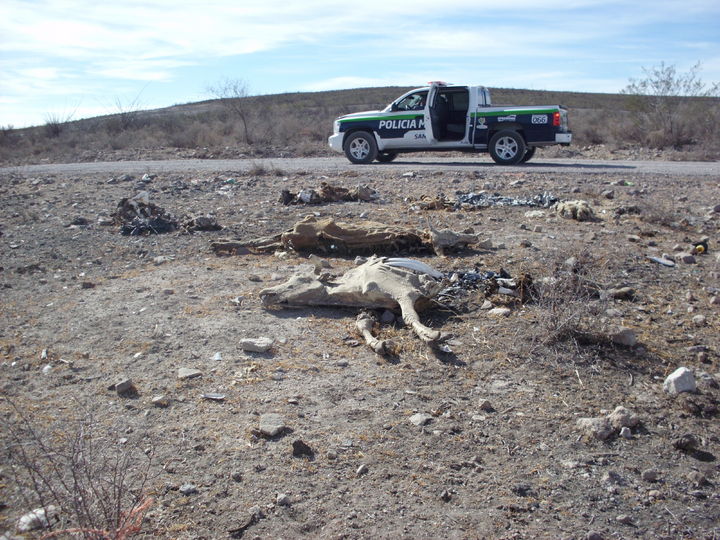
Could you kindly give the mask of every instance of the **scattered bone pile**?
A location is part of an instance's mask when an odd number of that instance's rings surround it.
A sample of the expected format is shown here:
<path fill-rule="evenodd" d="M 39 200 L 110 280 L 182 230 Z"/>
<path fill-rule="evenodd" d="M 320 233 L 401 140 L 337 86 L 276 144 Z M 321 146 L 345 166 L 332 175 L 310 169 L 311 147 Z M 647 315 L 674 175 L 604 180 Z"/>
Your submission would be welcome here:
<path fill-rule="evenodd" d="M 163 208 L 158 206 L 150 201 L 148 192 L 142 191 L 133 197 L 121 199 L 116 210 L 112 215 L 113 223 L 119 225 L 121 234 L 134 236 L 139 235 L 161 234 L 176 231 L 178 227 L 178 221 Z"/>
<path fill-rule="evenodd" d="M 366 185 L 358 185 L 351 188 L 347 188 L 331 185 L 326 182 L 322 182 L 318 190 L 305 188 L 295 194 L 287 190 L 282 190 L 280 198 L 280 202 L 284 205 L 296 205 L 300 204 L 315 205 L 336 202 L 355 202 L 359 201 L 370 202 L 377 199 L 379 196 L 378 192 Z"/>

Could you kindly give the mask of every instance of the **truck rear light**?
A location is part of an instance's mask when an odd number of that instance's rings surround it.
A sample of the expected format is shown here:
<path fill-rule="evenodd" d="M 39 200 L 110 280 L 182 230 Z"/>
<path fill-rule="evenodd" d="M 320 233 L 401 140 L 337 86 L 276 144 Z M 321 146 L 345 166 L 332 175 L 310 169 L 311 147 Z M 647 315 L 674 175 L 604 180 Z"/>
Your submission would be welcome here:
<path fill-rule="evenodd" d="M 561 115 L 559 111 L 557 111 L 553 114 L 553 118 L 552 125 L 558 128 L 561 124 Z"/>

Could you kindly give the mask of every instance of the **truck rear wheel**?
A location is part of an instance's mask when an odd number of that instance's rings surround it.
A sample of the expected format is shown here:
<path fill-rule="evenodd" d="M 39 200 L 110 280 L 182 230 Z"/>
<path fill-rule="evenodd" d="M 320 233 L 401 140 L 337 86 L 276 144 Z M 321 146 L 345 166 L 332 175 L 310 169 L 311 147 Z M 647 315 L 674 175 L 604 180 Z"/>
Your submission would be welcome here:
<path fill-rule="evenodd" d="M 376 158 L 378 162 L 384 163 L 388 163 L 392 161 L 396 158 L 398 154 L 394 152 L 378 152 L 377 156 Z"/>
<path fill-rule="evenodd" d="M 490 140 L 489 149 L 492 159 L 497 163 L 503 165 L 514 165 L 520 163 L 526 152 L 526 145 L 524 139 L 518 132 L 511 130 L 504 130 L 495 134 Z"/>
<path fill-rule="evenodd" d="M 534 155 L 536 150 L 536 147 L 532 146 L 534 147 L 528 147 L 521 161 L 521 163 L 525 163 L 531 159 Z"/>
<path fill-rule="evenodd" d="M 364 164 L 371 163 L 377 156 L 377 146 L 373 135 L 364 131 L 359 131 L 351 134 L 347 139 L 344 145 L 345 156 L 354 164 Z"/>

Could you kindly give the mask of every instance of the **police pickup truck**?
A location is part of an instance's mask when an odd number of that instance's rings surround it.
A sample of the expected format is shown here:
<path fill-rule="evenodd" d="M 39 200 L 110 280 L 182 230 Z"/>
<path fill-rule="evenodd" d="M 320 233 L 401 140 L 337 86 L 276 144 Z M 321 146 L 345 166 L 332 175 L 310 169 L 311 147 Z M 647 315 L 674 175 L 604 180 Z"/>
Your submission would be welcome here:
<path fill-rule="evenodd" d="M 573 138 L 568 126 L 567 110 L 560 106 L 492 106 L 489 90 L 481 86 L 464 86 L 433 82 L 429 86 L 412 90 L 398 98 L 381 111 L 360 112 L 339 117 L 334 122 L 333 135 L 328 138 L 331 149 L 344 153 L 352 163 L 391 162 L 399 153 L 437 151 L 489 152 L 496 164 L 511 165 L 527 162 L 533 156 L 537 147 L 559 144 L 568 146 Z"/>

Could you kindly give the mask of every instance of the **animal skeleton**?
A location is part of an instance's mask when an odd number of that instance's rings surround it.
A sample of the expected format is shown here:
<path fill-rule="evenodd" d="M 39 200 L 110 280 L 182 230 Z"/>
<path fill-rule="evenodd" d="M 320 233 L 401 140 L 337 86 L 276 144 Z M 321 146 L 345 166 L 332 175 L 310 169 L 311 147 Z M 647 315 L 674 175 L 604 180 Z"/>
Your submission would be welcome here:
<path fill-rule="evenodd" d="M 431 267 L 417 260 L 401 258 L 389 258 L 373 256 L 364 263 L 334 280 L 325 275 L 318 275 L 311 269 L 293 276 L 284 284 L 262 290 L 259 295 L 264 306 L 292 307 L 313 305 L 395 309 L 399 307 L 404 321 L 424 341 L 431 344 L 438 342 L 443 336 L 440 331 L 431 329 L 420 322 L 418 311 L 426 308 L 443 287 L 442 274 Z M 371 331 L 374 321 L 366 314 L 361 314 L 357 321 L 357 326 L 369 346 L 377 353 L 387 352 L 390 347 L 389 343 L 373 337 Z"/>

